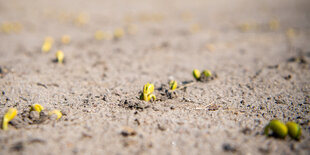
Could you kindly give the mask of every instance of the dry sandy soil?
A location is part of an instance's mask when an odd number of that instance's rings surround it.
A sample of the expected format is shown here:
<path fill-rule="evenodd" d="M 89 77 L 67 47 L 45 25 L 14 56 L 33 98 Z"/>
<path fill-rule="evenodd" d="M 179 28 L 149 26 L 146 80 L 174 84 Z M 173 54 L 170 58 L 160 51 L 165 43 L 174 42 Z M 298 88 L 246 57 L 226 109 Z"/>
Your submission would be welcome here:
<path fill-rule="evenodd" d="M 18 22 L 22 27 L 21 31 L 8 33 L 0 31 L 0 64 L 1 68 L 0 85 L 0 116 L 4 115 L 8 108 L 13 107 L 17 108 L 19 113 L 9 126 L 9 130 L 5 131 L 0 130 L 0 154 L 231 154 L 310 154 L 310 99 L 310 42 L 310 0 L 261 0 L 257 1 L 241 0 L 232 1 L 218 0 L 113 0 L 109 1 L 61 0 L 46 1 L 42 0 L 10 1 L 0 0 L 0 22 Z M 284 122 L 295 121 L 301 125 L 303 132 L 300 142 L 289 138 L 279 139 L 263 135 L 264 126 L 272 119 L 278 119 Z M 166 99 L 161 96 L 162 91 L 158 89 L 172 79 L 182 82 L 194 80 L 191 73 L 194 68 L 211 70 L 219 76 L 215 79 L 206 83 L 194 82 L 176 91 L 177 96 L 171 99 Z M 43 105 L 46 110 L 57 109 L 63 111 L 63 117 L 57 121 L 49 119 L 42 121 L 36 121 L 29 117 L 29 106 L 35 103 Z M 112 31 L 119 27 L 129 29 L 123 37 L 117 40 L 95 40 L 94 36 L 95 30 Z M 143 87 L 148 81 L 155 84 L 155 95 L 160 99 L 153 103 L 142 102 L 138 98 Z M 55 38 L 55 43 L 49 53 L 41 53 L 42 42 L 47 35 Z M 66 63 L 59 64 L 53 62 L 56 50 L 63 50 Z M 60 37 L 65 34 L 70 35 L 72 40 L 68 45 L 61 44 Z M 74 21 L 78 16 L 86 21 L 85 25 L 79 25 Z"/>

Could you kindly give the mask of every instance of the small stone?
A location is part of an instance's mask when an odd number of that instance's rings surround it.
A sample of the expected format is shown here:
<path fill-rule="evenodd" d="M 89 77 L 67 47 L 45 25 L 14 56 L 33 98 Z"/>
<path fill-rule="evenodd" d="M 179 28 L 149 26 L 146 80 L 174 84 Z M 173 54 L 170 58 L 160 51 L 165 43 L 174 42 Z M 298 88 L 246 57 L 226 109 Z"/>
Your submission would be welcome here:
<path fill-rule="evenodd" d="M 227 152 L 236 152 L 237 151 L 235 147 L 234 147 L 230 144 L 228 143 L 224 143 L 223 146 L 222 146 L 224 151 Z"/>
<path fill-rule="evenodd" d="M 135 130 L 129 127 L 124 127 L 122 131 L 121 130 L 121 135 L 125 137 L 132 136 L 136 135 L 137 134 Z"/>
<path fill-rule="evenodd" d="M 247 127 L 243 129 L 242 130 L 241 132 L 246 135 L 252 134 L 251 133 L 251 129 L 248 127 Z"/>
<path fill-rule="evenodd" d="M 290 80 L 292 77 L 290 74 L 284 77 L 285 80 Z"/>
<path fill-rule="evenodd" d="M 159 130 L 164 131 L 166 130 L 166 127 L 164 125 L 158 124 L 157 126 Z"/>

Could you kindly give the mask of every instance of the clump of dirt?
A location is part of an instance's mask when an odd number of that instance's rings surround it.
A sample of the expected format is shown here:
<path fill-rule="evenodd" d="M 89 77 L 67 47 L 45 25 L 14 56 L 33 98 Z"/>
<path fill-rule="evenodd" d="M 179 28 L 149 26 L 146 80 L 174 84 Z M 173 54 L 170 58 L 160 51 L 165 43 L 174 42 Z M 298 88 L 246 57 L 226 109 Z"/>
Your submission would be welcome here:
<path fill-rule="evenodd" d="M 126 100 L 121 100 L 119 104 L 118 104 L 119 106 L 127 109 L 133 110 L 144 111 L 142 110 L 146 109 L 150 107 L 150 105 L 144 101 L 136 99 L 124 99 Z"/>
<path fill-rule="evenodd" d="M 123 127 L 123 130 L 121 131 L 121 135 L 125 137 L 131 136 L 135 136 L 137 133 L 133 128 L 129 127 L 125 126 L 127 127 Z"/>
<path fill-rule="evenodd" d="M 157 99 L 160 101 L 164 101 L 168 99 L 173 99 L 178 97 L 178 91 L 180 90 L 172 90 L 168 87 L 170 86 L 166 84 L 163 84 L 156 90 L 159 91 Z"/>

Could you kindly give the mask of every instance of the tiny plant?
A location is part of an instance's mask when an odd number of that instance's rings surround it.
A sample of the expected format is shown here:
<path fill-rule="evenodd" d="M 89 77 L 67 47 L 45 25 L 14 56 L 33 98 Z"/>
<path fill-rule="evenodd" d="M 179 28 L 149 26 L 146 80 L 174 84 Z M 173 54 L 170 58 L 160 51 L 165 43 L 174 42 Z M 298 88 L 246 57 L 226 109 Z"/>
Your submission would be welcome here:
<path fill-rule="evenodd" d="M 68 35 L 63 35 L 61 38 L 61 42 L 64 44 L 69 44 L 71 41 L 71 37 Z"/>
<path fill-rule="evenodd" d="M 266 136 L 267 135 L 268 137 L 269 133 L 269 130 L 272 130 L 273 135 L 278 137 L 280 138 L 284 138 L 286 137 L 288 133 L 288 129 L 286 125 L 282 122 L 278 120 L 272 120 L 265 128 L 264 132 Z"/>
<path fill-rule="evenodd" d="M 156 96 L 153 94 L 152 94 L 154 90 L 154 85 L 149 83 L 148 83 L 144 85 L 142 95 L 141 93 L 140 99 L 148 102 L 149 101 L 151 100 L 154 101 L 156 100 Z"/>
<path fill-rule="evenodd" d="M 41 48 L 42 52 L 46 53 L 50 51 L 52 47 L 54 41 L 52 37 L 46 37 Z"/>
<path fill-rule="evenodd" d="M 40 113 L 43 109 L 44 110 L 43 106 L 39 104 L 33 104 L 33 106 L 32 104 L 30 108 L 32 112 L 33 111 L 36 111 Z"/>
<path fill-rule="evenodd" d="M 89 19 L 88 14 L 87 14 L 83 12 L 81 13 L 75 18 L 74 22 L 76 26 L 82 26 L 86 24 L 87 24 L 87 23 Z"/>
<path fill-rule="evenodd" d="M 297 37 L 296 36 L 296 34 L 295 29 L 291 28 L 289 28 L 286 32 L 287 37 L 290 39 Z"/>
<path fill-rule="evenodd" d="M 169 83 L 170 88 L 171 90 L 175 90 L 177 87 L 177 81 L 175 80 L 171 80 Z"/>
<path fill-rule="evenodd" d="M 199 70 L 198 69 L 194 69 L 192 73 L 193 73 L 194 78 L 197 80 L 199 80 L 201 75 Z"/>
<path fill-rule="evenodd" d="M 298 140 L 300 139 L 302 132 L 300 125 L 294 122 L 287 122 L 286 125 L 288 129 L 288 133 L 291 138 Z"/>
<path fill-rule="evenodd" d="M 270 30 L 277 30 L 278 29 L 280 24 L 278 20 L 276 19 L 274 19 L 269 22 L 269 26 Z"/>
<path fill-rule="evenodd" d="M 211 71 L 207 70 L 204 70 L 203 73 L 205 77 L 209 77 L 212 76 L 212 75 Z"/>
<path fill-rule="evenodd" d="M 3 118 L 2 127 L 3 130 L 7 130 L 8 128 L 8 123 L 12 120 L 14 119 L 17 114 L 17 109 L 14 108 L 10 108 L 4 116 Z"/>
<path fill-rule="evenodd" d="M 64 60 L 64 53 L 60 50 L 58 50 L 56 54 L 56 59 L 58 63 L 62 64 Z"/>
<path fill-rule="evenodd" d="M 119 39 L 123 37 L 125 33 L 123 29 L 121 28 L 116 28 L 114 31 L 114 37 L 115 39 Z"/>
<path fill-rule="evenodd" d="M 57 117 L 56 121 L 57 120 L 60 119 L 62 117 L 62 113 L 58 110 L 53 110 L 48 113 L 49 116 L 56 115 Z"/>
<path fill-rule="evenodd" d="M 103 31 L 102 30 L 98 30 L 94 33 L 96 34 L 94 35 L 96 40 L 103 40 L 105 35 Z"/>

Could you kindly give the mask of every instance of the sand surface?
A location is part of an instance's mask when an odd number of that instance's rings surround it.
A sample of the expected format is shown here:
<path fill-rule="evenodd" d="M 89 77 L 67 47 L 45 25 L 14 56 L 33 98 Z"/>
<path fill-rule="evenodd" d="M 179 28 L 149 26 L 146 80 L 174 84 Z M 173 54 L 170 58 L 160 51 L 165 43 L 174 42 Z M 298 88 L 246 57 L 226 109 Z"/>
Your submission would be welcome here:
<path fill-rule="evenodd" d="M 0 113 L 1 119 L 9 107 L 17 107 L 18 115 L 11 123 L 7 131 L 0 130 L 0 154 L 231 154 L 310 154 L 310 98 L 310 0 L 261 0 L 257 1 L 241 0 L 113 0 L 109 1 L 61 0 L 47 1 L 43 0 L 11 1 L 0 0 L 0 24 L 11 22 L 19 23 L 21 29 L 7 33 L 2 29 L 0 33 Z M 264 126 L 272 119 L 278 119 L 284 122 L 295 121 L 301 125 L 303 134 L 299 142 L 288 137 L 280 139 L 263 135 Z M 176 95 L 171 100 L 160 95 L 164 92 L 158 89 L 172 79 L 177 80 L 182 87 L 182 82 L 194 80 L 191 71 L 196 68 L 200 70 L 208 69 L 217 74 L 217 78 L 208 82 L 194 82 L 176 91 Z M 43 121 L 34 121 L 29 118 L 29 106 L 35 103 L 45 106 L 45 112 L 54 109 L 60 109 L 64 116 L 56 121 L 49 118 Z M 153 103 L 138 100 L 142 86 L 148 82 L 154 83 L 158 100 Z M 118 40 L 95 40 L 94 35 L 97 30 L 112 32 L 118 28 L 123 28 L 126 34 Z M 45 36 L 53 36 L 55 43 L 49 53 L 42 53 L 41 48 Z M 53 62 L 57 50 L 62 50 L 65 55 L 65 64 L 58 64 Z M 71 35 L 71 44 L 65 45 L 60 42 L 61 35 Z"/>

